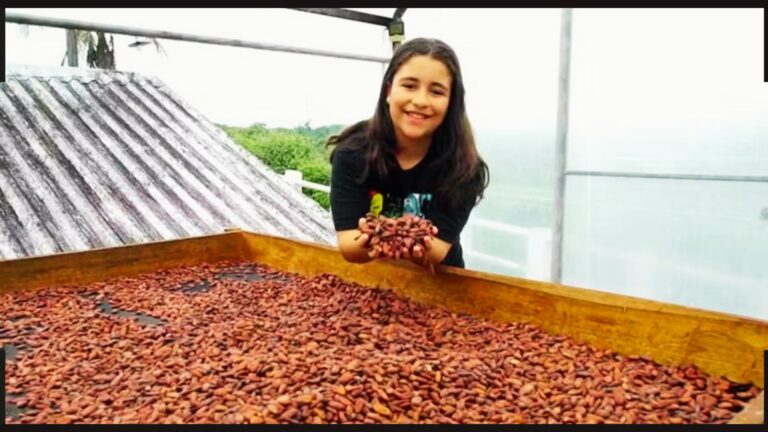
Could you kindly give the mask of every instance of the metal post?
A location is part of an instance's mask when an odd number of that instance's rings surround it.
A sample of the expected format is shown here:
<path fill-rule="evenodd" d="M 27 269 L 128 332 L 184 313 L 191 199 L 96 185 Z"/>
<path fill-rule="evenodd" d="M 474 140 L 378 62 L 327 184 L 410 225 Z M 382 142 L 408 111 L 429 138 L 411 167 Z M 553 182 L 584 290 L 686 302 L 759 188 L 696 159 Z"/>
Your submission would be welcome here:
<path fill-rule="evenodd" d="M 389 29 L 390 39 L 392 43 L 393 54 L 397 49 L 401 45 L 405 38 L 404 33 L 404 23 L 402 17 L 405 12 L 407 8 L 397 8 L 389 25 Z"/>
<path fill-rule="evenodd" d="M 390 19 L 387 17 L 376 15 L 340 8 L 289 8 L 295 10 L 339 18 L 383 26 L 388 26 Z"/>
<path fill-rule="evenodd" d="M 561 283 L 562 277 L 562 260 L 566 180 L 567 141 L 568 123 L 569 87 L 572 16 L 572 9 L 566 8 L 562 10 L 561 27 L 559 81 L 559 90 L 555 158 L 555 169 L 556 175 L 554 205 L 554 222 L 552 242 L 551 271 L 551 281 L 555 283 Z"/>
<path fill-rule="evenodd" d="M 390 40 L 392 44 L 392 50 L 393 54 L 402 43 L 405 39 L 404 34 L 404 22 L 399 18 L 394 18 L 390 23 L 388 28 Z"/>
<path fill-rule="evenodd" d="M 303 175 L 301 171 L 295 170 L 286 169 L 284 173 L 285 179 L 297 190 L 301 193 L 302 185 Z"/>
<path fill-rule="evenodd" d="M 390 58 L 365 55 L 343 53 L 314 49 L 262 43 L 229 38 L 214 37 L 166 31 L 150 30 L 124 26 L 103 24 L 74 20 L 34 16 L 10 12 L 6 12 L 4 21 L 22 24 L 35 25 L 83 30 L 99 31 L 114 34 L 123 34 L 135 36 L 143 36 L 151 38 L 167 39 L 210 44 L 233 46 L 247 48 L 331 57 L 380 63 L 388 63 Z"/>
<path fill-rule="evenodd" d="M 570 170 L 565 172 L 565 176 L 586 176 L 609 177 L 637 178 L 654 179 L 694 180 L 701 181 L 741 182 L 760 182 L 764 183 L 768 182 L 768 176 L 747 176 L 725 175 L 686 174 L 672 173 L 652 173 L 593 171 L 588 171 Z"/>

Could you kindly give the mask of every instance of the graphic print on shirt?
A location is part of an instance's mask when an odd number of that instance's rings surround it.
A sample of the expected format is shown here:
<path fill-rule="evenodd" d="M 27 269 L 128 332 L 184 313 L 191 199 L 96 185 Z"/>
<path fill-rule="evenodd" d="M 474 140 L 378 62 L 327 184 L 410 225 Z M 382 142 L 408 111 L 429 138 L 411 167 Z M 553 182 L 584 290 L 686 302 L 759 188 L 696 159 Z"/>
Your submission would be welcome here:
<path fill-rule="evenodd" d="M 424 217 L 424 211 L 427 210 L 433 196 L 428 193 L 421 194 L 417 193 L 411 193 L 404 197 L 400 197 L 389 194 L 384 195 L 376 190 L 369 190 L 370 206 L 368 210 L 376 216 L 381 214 L 387 217 L 394 218 L 407 214 Z"/>

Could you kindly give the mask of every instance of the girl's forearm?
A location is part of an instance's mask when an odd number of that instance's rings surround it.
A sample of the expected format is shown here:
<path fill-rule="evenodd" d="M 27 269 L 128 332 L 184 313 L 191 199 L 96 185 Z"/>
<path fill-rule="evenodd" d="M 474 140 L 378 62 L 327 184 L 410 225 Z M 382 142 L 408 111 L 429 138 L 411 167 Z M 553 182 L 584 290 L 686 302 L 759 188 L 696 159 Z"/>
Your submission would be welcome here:
<path fill-rule="evenodd" d="M 366 263 L 371 261 L 374 259 L 369 257 L 368 250 L 364 248 L 354 247 L 349 247 L 341 250 L 343 257 L 348 261 L 354 263 Z"/>

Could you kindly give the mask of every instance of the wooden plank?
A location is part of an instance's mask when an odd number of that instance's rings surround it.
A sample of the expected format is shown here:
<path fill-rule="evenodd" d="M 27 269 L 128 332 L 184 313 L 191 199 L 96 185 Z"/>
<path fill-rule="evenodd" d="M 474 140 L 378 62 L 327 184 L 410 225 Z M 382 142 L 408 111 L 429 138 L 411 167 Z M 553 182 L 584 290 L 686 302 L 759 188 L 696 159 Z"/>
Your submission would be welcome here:
<path fill-rule="evenodd" d="M 764 391 L 754 399 L 740 412 L 735 415 L 728 423 L 731 424 L 765 424 L 765 391 Z"/>
<path fill-rule="evenodd" d="M 242 232 L 238 230 L 221 234 L 108 248 L 95 249 L 87 251 L 0 261 L 0 293 L 21 289 L 32 289 L 45 286 L 68 284 L 84 284 L 104 280 L 118 276 L 129 276 L 181 265 L 191 265 L 227 259 L 247 259 L 248 255 Z"/>
<path fill-rule="evenodd" d="M 346 262 L 335 248 L 243 232 L 255 261 L 282 270 L 309 276 L 327 273 L 364 285 L 392 290 L 415 301 L 504 322 L 526 321 L 535 324 L 549 332 L 569 336 L 578 341 L 625 355 L 646 355 L 661 364 L 677 366 L 695 364 L 708 374 L 726 377 L 736 382 L 763 385 L 763 350 L 768 349 L 768 322 L 614 294 L 554 284 L 452 268 L 441 268 L 434 277 L 408 262 L 374 262 L 361 265 Z"/>

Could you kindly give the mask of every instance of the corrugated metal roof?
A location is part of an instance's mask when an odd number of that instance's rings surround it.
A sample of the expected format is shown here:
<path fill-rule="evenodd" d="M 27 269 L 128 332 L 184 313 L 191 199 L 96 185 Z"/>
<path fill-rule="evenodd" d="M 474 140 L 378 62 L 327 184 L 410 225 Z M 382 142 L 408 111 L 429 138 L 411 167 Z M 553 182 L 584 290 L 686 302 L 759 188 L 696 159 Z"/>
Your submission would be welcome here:
<path fill-rule="evenodd" d="M 178 97 L 159 80 L 129 73 L 67 68 L 8 67 L 5 83 L 0 83 L 0 260 L 217 233 L 231 227 L 320 243 L 336 244 L 330 214 L 295 188 Z"/>

